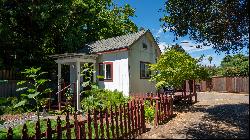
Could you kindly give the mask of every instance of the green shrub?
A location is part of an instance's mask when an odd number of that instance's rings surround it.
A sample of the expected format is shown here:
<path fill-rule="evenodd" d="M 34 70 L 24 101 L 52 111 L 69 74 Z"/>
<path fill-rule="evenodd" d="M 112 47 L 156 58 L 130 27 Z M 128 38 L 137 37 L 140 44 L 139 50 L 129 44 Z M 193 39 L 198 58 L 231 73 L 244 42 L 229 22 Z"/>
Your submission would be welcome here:
<path fill-rule="evenodd" d="M 145 108 L 144 106 L 145 112 L 145 118 L 148 123 L 152 123 L 154 119 L 155 113 L 155 103 L 152 104 L 154 105 L 151 105 L 149 100 L 147 100 L 143 103 L 145 103 Z"/>
<path fill-rule="evenodd" d="M 27 112 L 27 107 L 22 107 L 14 108 L 14 107 L 19 101 L 20 100 L 16 97 L 10 97 L 6 98 L 0 98 L 0 115 L 7 114 L 16 114 L 20 113 Z"/>
<path fill-rule="evenodd" d="M 127 97 L 123 96 L 122 92 L 120 92 L 116 90 L 113 91 L 104 89 L 100 89 L 96 87 L 93 88 L 93 85 L 92 88 L 93 89 L 84 92 L 84 97 L 82 101 L 81 102 L 82 107 L 84 112 L 87 112 L 87 110 L 100 109 L 102 109 L 101 110 L 106 108 L 110 109 L 110 106 L 118 106 L 121 104 L 127 103 L 129 99 L 129 97 Z"/>

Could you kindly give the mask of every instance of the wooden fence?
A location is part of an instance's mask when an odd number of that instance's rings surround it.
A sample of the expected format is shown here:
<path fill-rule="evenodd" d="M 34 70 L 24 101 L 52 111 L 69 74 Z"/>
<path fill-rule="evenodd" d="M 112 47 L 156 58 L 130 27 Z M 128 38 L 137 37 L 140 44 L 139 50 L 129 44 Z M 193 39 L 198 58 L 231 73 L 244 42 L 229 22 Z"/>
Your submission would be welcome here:
<path fill-rule="evenodd" d="M 148 100 L 152 103 L 150 103 L 152 106 L 154 102 L 155 104 L 155 112 L 154 123 L 154 127 L 158 127 L 159 124 L 164 122 L 167 119 L 173 116 L 173 98 L 170 96 L 165 95 L 167 94 L 158 94 L 158 95 L 154 97 L 153 94 L 152 94 L 147 97 L 143 99 Z"/>
<path fill-rule="evenodd" d="M 213 77 L 211 81 L 202 81 L 200 84 L 200 90 L 203 91 L 209 91 L 224 92 L 241 93 L 239 92 L 245 93 L 249 93 L 249 77 Z"/>
<path fill-rule="evenodd" d="M 22 72 L 15 70 L 17 69 L 12 68 L 10 69 L 1 69 L 0 72 L 0 80 L 19 80 L 26 79 L 26 78 L 25 76 L 20 73 Z"/>
<path fill-rule="evenodd" d="M 4 98 L 10 97 L 17 96 L 18 93 L 16 92 L 17 86 L 17 84 L 18 80 L 9 80 L 5 83 L 0 83 L 0 97 L 6 97 Z"/>
<path fill-rule="evenodd" d="M 47 120 L 47 127 L 46 132 L 41 132 L 40 125 L 38 121 L 36 122 L 35 135 L 29 136 L 27 131 L 28 131 L 26 123 L 23 125 L 22 132 L 22 139 L 39 139 L 44 138 L 48 139 L 55 138 L 60 139 L 64 138 L 71 139 L 93 139 L 91 138 L 100 139 L 117 139 L 124 138 L 128 139 L 135 138 L 139 135 L 146 132 L 145 112 L 144 107 L 144 100 L 149 100 L 156 103 L 155 106 L 155 118 L 154 123 L 156 127 L 163 121 L 173 115 L 173 101 L 171 97 L 165 96 L 161 95 L 163 96 L 155 97 L 140 98 L 138 97 L 134 98 L 126 104 L 120 105 L 118 108 L 117 106 L 113 107 L 111 105 L 111 109 L 106 109 L 105 111 L 95 110 L 92 112 L 88 111 L 87 115 L 86 120 L 82 121 L 77 121 L 77 115 L 74 115 L 74 123 L 71 124 L 69 118 L 69 113 L 67 113 L 66 118 L 66 125 L 62 127 L 62 121 L 60 117 L 57 118 L 57 124 L 55 128 L 52 128 L 50 119 Z M 14 137 L 12 128 L 8 128 L 7 139 L 11 139 Z M 66 132 L 66 137 L 62 137 L 62 134 Z M 73 129 L 73 133 L 71 133 Z"/>
<path fill-rule="evenodd" d="M 7 80 L 7 82 L 5 83 L 0 83 L 0 97 L 5 97 L 5 98 L 9 97 L 13 97 L 18 95 L 18 93 L 16 93 L 17 86 L 16 84 L 17 82 L 22 80 L 23 79 L 28 79 L 19 73 L 21 72 L 17 72 L 14 68 L 11 69 L 4 69 L 0 70 L 0 80 Z"/>

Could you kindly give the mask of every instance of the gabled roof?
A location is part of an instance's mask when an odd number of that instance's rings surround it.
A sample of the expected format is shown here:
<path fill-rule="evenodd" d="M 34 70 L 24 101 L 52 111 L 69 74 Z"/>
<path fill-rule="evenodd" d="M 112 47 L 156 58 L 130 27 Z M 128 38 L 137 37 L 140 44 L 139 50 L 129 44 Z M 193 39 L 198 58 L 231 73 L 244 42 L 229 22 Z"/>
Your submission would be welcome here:
<path fill-rule="evenodd" d="M 141 31 L 134 33 L 129 34 L 115 37 L 110 38 L 96 41 L 89 44 L 84 44 L 86 45 L 82 48 L 84 49 L 79 50 L 79 53 L 85 53 L 89 54 L 106 51 L 118 50 L 119 49 L 127 48 L 140 38 L 143 35 L 147 32 L 149 31 L 147 30 L 148 31 L 142 30 Z"/>

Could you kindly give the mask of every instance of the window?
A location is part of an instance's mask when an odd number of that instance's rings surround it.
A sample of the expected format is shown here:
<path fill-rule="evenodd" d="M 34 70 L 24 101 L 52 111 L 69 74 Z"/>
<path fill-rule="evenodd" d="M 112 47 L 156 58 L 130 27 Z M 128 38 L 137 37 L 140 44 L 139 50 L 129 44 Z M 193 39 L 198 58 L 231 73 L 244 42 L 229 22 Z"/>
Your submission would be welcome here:
<path fill-rule="evenodd" d="M 149 69 L 148 63 L 149 64 L 151 63 L 148 62 L 140 62 L 140 78 L 143 79 L 149 79 L 150 78 L 151 72 Z"/>
<path fill-rule="evenodd" d="M 145 49 L 146 51 L 147 47 L 147 46 L 144 42 L 143 45 L 143 49 Z"/>
<path fill-rule="evenodd" d="M 102 62 L 104 63 L 99 63 L 99 74 L 101 77 L 102 75 L 104 79 L 100 78 L 99 79 L 100 81 L 104 80 L 105 81 L 112 81 L 113 77 L 113 63 L 111 62 Z"/>

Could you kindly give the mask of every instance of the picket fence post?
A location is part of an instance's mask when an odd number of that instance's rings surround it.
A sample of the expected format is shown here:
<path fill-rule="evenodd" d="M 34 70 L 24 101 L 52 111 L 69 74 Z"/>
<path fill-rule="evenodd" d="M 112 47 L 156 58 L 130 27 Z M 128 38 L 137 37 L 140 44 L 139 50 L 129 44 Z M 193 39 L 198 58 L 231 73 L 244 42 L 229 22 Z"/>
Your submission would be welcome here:
<path fill-rule="evenodd" d="M 67 111 L 66 120 L 66 135 L 67 139 L 71 139 L 71 132 L 69 118 L 69 111 Z"/>
<path fill-rule="evenodd" d="M 124 137 L 125 139 L 128 134 L 127 127 L 127 119 L 126 115 L 127 117 L 126 104 L 123 104 L 123 111 L 124 115 L 123 113 L 124 117 Z"/>
<path fill-rule="evenodd" d="M 120 103 L 119 107 L 119 111 L 120 125 L 120 129 L 121 137 L 123 137 L 123 133 L 124 135 L 123 130 L 123 125 L 122 112 L 122 105 Z"/>
<path fill-rule="evenodd" d="M 159 119 L 158 121 L 159 118 L 158 113 L 159 115 L 158 111 L 159 113 L 159 102 L 156 98 L 156 102 L 155 113 L 154 122 L 154 126 L 155 128 L 159 126 L 158 125 Z"/>
<path fill-rule="evenodd" d="M 40 122 L 39 119 L 36 123 L 36 126 L 35 131 L 36 129 L 35 135 L 35 139 L 41 139 L 41 133 L 40 126 Z"/>
<path fill-rule="evenodd" d="M 52 139 L 52 133 L 51 122 L 49 118 L 47 120 L 47 124 L 46 137 L 48 139 Z"/>
<path fill-rule="evenodd" d="M 13 131 L 11 127 L 9 127 L 7 135 L 7 139 L 13 139 Z"/>
<path fill-rule="evenodd" d="M 26 123 L 23 125 L 22 134 L 22 139 L 28 139 L 28 136 L 27 131 L 28 131 Z"/>
<path fill-rule="evenodd" d="M 95 108 L 94 111 L 94 119 L 93 117 L 94 123 L 95 137 L 95 139 L 98 139 L 99 138 L 98 134 L 98 130 L 97 117 L 97 113 L 96 115 L 97 112 Z"/>
<path fill-rule="evenodd" d="M 106 129 L 106 135 L 107 139 L 110 139 L 110 135 L 109 128 L 110 130 L 109 125 L 108 115 L 109 117 L 108 113 L 108 109 L 106 107 L 105 111 L 105 115 Z"/>
<path fill-rule="evenodd" d="M 90 110 L 88 110 L 87 120 L 88 126 L 88 139 L 92 139 L 92 134 L 91 121 Z"/>
<path fill-rule="evenodd" d="M 101 108 L 99 114 L 100 121 L 100 125 L 101 135 L 101 139 L 104 139 L 104 132 L 103 119 L 103 114 Z"/>
<path fill-rule="evenodd" d="M 62 138 L 62 134 L 61 121 L 60 117 L 58 115 L 57 122 L 57 130 L 56 128 L 57 135 L 57 139 L 61 139 Z"/>

